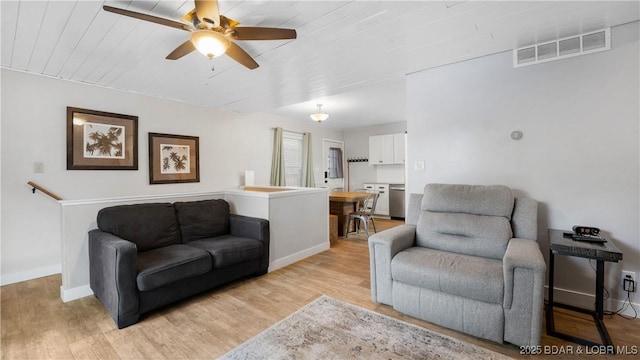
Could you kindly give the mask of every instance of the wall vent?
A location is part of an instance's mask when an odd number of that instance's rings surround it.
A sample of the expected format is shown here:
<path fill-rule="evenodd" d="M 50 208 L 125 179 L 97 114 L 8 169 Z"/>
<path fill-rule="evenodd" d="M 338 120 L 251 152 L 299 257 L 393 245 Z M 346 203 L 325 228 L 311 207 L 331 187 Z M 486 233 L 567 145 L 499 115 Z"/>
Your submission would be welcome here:
<path fill-rule="evenodd" d="M 550 42 L 543 43 L 520 48 L 513 50 L 513 64 L 514 68 L 567 58 L 601 51 L 610 50 L 611 44 L 610 28 L 605 29 L 574 36 L 560 39 Z"/>

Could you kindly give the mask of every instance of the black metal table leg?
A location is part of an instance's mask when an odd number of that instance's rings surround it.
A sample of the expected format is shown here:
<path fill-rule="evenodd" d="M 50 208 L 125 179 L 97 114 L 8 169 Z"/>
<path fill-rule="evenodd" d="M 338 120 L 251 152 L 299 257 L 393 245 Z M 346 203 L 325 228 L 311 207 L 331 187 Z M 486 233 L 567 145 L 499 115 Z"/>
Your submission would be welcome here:
<path fill-rule="evenodd" d="M 555 261 L 553 252 L 550 250 L 549 261 L 549 268 L 548 291 L 548 299 L 546 315 L 546 320 L 547 334 L 551 335 L 555 333 L 554 319 L 553 312 L 554 297 L 553 293 L 554 285 L 554 265 Z"/>
<path fill-rule="evenodd" d="M 603 321 L 604 310 L 603 305 L 604 298 L 603 294 L 604 282 L 604 261 L 597 261 L 596 276 L 596 292 L 595 311 L 585 309 L 570 305 L 555 303 L 553 299 L 554 273 L 554 263 L 555 257 L 552 251 L 550 251 L 549 266 L 549 288 L 548 301 L 546 315 L 546 322 L 547 334 L 564 340 L 587 346 L 599 346 L 603 345 L 588 340 L 562 333 L 555 330 L 553 311 L 553 306 L 591 315 L 592 315 L 596 326 L 603 343 L 607 348 L 607 352 L 612 354 L 615 352 L 613 343 Z"/>
<path fill-rule="evenodd" d="M 603 304 L 604 300 L 604 261 L 600 260 L 597 260 L 596 275 L 596 297 L 595 312 L 593 315 L 601 338 L 605 345 L 613 347 L 613 343 L 603 322 L 604 310 Z"/>

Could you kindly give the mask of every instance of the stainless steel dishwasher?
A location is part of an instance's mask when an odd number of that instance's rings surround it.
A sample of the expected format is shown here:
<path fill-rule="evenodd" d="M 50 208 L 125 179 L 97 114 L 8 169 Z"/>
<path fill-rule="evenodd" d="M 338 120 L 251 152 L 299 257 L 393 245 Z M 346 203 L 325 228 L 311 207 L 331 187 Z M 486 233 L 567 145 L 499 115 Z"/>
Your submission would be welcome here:
<path fill-rule="evenodd" d="M 393 219 L 405 219 L 405 184 L 389 184 L 389 216 Z"/>

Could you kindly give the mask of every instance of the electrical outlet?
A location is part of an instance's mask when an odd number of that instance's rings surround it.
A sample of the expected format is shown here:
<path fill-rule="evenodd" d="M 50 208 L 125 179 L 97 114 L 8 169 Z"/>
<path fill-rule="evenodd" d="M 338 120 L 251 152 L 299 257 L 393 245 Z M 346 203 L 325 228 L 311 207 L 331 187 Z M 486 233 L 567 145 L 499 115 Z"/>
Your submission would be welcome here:
<path fill-rule="evenodd" d="M 635 292 L 637 287 L 636 278 L 636 274 L 635 272 L 627 271 L 621 271 L 621 285 L 623 288 L 623 290 L 628 291 Z"/>

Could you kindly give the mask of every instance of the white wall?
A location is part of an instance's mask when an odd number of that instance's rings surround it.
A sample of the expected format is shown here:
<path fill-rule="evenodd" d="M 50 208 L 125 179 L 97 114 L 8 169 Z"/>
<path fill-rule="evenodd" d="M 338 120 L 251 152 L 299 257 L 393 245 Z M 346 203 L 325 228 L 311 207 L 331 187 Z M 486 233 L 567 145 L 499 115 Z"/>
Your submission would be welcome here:
<path fill-rule="evenodd" d="M 408 76 L 408 191 L 421 192 L 425 184 L 433 182 L 483 184 L 505 184 L 516 190 L 518 195 L 525 195 L 540 201 L 540 219 L 539 236 L 544 255 L 548 257 L 547 227 L 568 229 L 575 224 L 593 225 L 601 228 L 625 255 L 621 264 L 606 263 L 606 284 L 615 299 L 624 298 L 619 284 L 619 271 L 623 269 L 640 272 L 639 153 L 640 87 L 639 22 L 612 28 L 612 50 L 568 59 L 514 69 L 512 65 L 512 54 L 507 52 L 419 72 Z M 556 286 L 565 289 L 567 294 L 594 294 L 595 274 L 585 259 L 556 257 Z M 519 129 L 525 134 L 521 141 L 511 140 L 510 133 Z M 414 171 L 416 161 L 425 161 L 425 171 Z"/>
<path fill-rule="evenodd" d="M 256 185 L 267 185 L 270 177 L 271 154 L 273 143 L 273 127 L 280 126 L 287 130 L 312 132 L 314 164 L 321 164 L 321 138 L 342 139 L 342 133 L 321 126 L 307 119 L 295 120 L 262 113 L 240 114 L 66 81 L 2 69 L 1 74 L 1 150 L 2 168 L 1 196 L 2 200 L 1 219 L 1 283 L 6 283 L 59 272 L 61 252 L 60 230 L 60 212 L 58 204 L 39 193 L 33 195 L 26 183 L 32 180 L 68 200 L 90 199 L 111 197 L 212 191 L 242 185 L 245 170 L 255 170 Z M 66 171 L 66 110 L 68 106 L 139 116 L 139 171 Z M 200 136 L 200 183 L 149 185 L 148 174 L 148 132 Z M 44 174 L 35 174 L 33 170 L 34 162 L 44 162 Z"/>
<path fill-rule="evenodd" d="M 405 173 L 404 165 L 381 165 L 375 166 L 371 165 L 367 162 L 353 162 L 348 164 L 349 168 L 349 188 L 352 190 L 362 188 L 363 183 L 404 183 Z M 345 158 L 365 157 L 369 158 L 369 137 L 371 136 L 405 132 L 407 126 L 406 122 L 397 122 L 388 124 L 348 129 L 344 131 L 345 151 Z"/>

